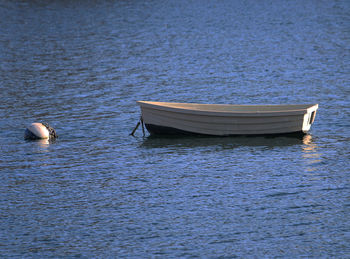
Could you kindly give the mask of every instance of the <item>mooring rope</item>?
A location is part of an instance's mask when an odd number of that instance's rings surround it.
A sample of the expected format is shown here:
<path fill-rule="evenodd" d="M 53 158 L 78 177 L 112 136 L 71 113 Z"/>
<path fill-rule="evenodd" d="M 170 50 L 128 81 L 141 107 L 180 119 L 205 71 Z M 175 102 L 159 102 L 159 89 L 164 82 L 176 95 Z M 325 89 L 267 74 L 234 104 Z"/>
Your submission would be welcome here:
<path fill-rule="evenodd" d="M 143 138 L 145 136 L 145 132 L 144 123 L 142 116 L 141 115 L 140 121 L 142 126 Z"/>
<path fill-rule="evenodd" d="M 141 116 L 139 121 L 137 123 L 135 127 L 131 133 L 128 135 L 134 136 L 134 134 L 140 125 L 141 123 L 142 128 L 143 136 L 145 136 L 145 132 L 143 119 L 142 116 Z"/>
<path fill-rule="evenodd" d="M 54 128 L 51 127 L 48 123 L 44 122 L 42 124 L 46 127 L 49 132 L 49 137 L 50 139 L 54 139 L 58 138 L 58 136 Z"/>

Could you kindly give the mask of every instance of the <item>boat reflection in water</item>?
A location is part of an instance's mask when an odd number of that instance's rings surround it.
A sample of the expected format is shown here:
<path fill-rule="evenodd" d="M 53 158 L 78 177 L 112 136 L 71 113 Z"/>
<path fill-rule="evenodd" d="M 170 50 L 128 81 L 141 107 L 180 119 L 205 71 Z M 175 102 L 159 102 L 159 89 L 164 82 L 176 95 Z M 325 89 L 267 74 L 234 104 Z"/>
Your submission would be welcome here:
<path fill-rule="evenodd" d="M 189 148 L 219 146 L 224 149 L 229 149 L 247 146 L 250 147 L 263 147 L 270 148 L 287 146 L 300 145 L 305 145 L 305 148 L 311 148 L 312 143 L 312 139 L 311 135 L 297 134 L 286 134 L 288 135 L 254 136 L 228 136 L 230 137 L 202 136 L 199 135 L 195 136 L 188 136 L 184 135 L 180 136 L 170 136 L 172 135 L 165 136 L 151 135 L 145 138 L 140 147 L 145 148 L 153 148 L 182 147 Z"/>
<path fill-rule="evenodd" d="M 302 156 L 306 162 L 307 166 L 306 171 L 311 172 L 311 171 L 315 171 L 317 168 L 317 164 L 321 162 L 321 155 L 318 151 L 318 149 L 317 145 L 313 140 L 311 135 L 305 135 L 303 138 L 303 144 L 302 148 L 303 154 Z"/>

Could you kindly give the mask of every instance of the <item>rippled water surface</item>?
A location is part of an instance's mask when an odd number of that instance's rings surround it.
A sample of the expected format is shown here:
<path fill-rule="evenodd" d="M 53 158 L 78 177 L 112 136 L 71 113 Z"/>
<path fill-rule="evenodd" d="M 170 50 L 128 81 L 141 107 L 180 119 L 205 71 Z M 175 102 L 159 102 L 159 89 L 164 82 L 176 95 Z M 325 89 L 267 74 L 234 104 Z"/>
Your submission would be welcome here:
<path fill-rule="evenodd" d="M 349 184 L 350 160 L 350 1 L 44 1 L 12 1 L 2 0 L 0 4 L 0 244 L 0 257 L 107 257 L 157 258 L 182 257 L 218 258 L 223 257 L 332 257 L 345 258 L 350 256 L 350 189 Z M 137 131 L 135 138 L 129 136 L 140 115 L 136 100 L 245 104 L 319 103 L 319 110 L 310 134 L 302 138 L 278 137 L 240 137 L 218 138 L 202 137 L 168 138 L 142 137 L 142 130 Z M 26 125 L 37 121 L 48 121 L 60 135 L 54 143 L 24 141 L 23 135 Z"/>

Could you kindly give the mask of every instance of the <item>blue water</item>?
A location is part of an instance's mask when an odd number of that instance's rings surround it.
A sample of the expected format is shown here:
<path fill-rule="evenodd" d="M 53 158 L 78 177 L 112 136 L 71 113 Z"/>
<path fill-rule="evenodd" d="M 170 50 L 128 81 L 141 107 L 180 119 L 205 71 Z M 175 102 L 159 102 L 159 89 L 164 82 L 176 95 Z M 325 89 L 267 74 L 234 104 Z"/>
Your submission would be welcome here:
<path fill-rule="evenodd" d="M 350 258 L 350 43 L 350 1 L 342 1 L 38 1 L 2 0 L 0 7 L 0 257 L 116 257 L 139 258 L 248 258 L 279 257 Z M 242 104 L 319 103 L 319 109 L 310 133 L 301 139 L 284 137 L 168 138 L 143 137 L 140 129 L 133 138 L 129 135 L 141 115 L 136 100 Z M 50 122 L 60 136 L 56 142 L 28 142 L 23 139 L 25 126 L 36 121 Z"/>

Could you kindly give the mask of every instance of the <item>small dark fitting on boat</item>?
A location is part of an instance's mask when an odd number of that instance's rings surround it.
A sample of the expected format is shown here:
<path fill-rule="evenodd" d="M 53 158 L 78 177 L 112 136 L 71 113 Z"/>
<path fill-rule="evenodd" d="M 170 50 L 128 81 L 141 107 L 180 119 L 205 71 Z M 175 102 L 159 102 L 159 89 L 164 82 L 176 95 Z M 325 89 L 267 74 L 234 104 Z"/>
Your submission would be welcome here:
<path fill-rule="evenodd" d="M 214 104 L 181 103 L 163 102 L 138 101 L 137 104 L 141 107 L 142 120 L 150 134 L 175 134 L 182 133 L 219 136 L 244 135 L 288 134 L 291 133 L 305 133 L 309 131 L 315 119 L 318 104 L 275 105 L 236 105 Z"/>

